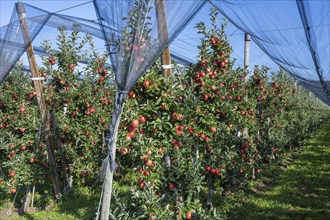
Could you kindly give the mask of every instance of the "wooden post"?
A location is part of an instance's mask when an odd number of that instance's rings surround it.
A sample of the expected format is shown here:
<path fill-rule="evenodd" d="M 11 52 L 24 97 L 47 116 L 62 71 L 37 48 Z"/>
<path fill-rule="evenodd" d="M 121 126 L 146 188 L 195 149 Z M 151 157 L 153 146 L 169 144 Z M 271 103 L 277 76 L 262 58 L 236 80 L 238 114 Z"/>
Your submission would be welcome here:
<path fill-rule="evenodd" d="M 161 43 L 163 44 L 168 42 L 168 31 L 166 17 L 166 11 L 165 0 L 155 0 L 156 8 L 156 15 L 157 21 L 158 35 Z M 168 46 L 163 53 L 161 57 L 162 66 L 163 70 L 163 75 L 166 77 L 170 77 L 172 76 L 171 63 L 170 50 Z"/>
<path fill-rule="evenodd" d="M 155 0 L 156 10 L 157 25 L 158 31 L 158 36 L 161 44 L 169 42 L 168 41 L 168 32 L 166 16 L 166 9 L 165 0 Z M 163 76 L 168 78 L 172 76 L 171 63 L 170 51 L 169 47 L 167 47 L 161 56 L 161 61 L 163 72 Z M 169 155 L 166 155 L 165 158 L 166 164 L 171 167 L 171 159 Z"/>
<path fill-rule="evenodd" d="M 244 56 L 244 68 L 247 73 L 248 70 L 250 55 L 250 46 L 251 36 L 247 33 L 245 33 L 245 39 Z M 248 80 L 248 76 L 246 76 L 245 79 L 246 82 Z"/>
<path fill-rule="evenodd" d="M 43 98 L 42 91 L 42 86 L 39 80 L 33 80 L 34 85 L 36 93 L 38 105 L 40 111 L 41 123 L 43 127 L 47 152 L 48 160 L 51 171 L 54 178 L 52 178 L 53 185 L 55 197 L 56 199 L 60 193 L 59 180 L 56 167 L 56 163 L 51 143 L 50 134 L 50 127 L 47 121 L 46 107 L 45 102 Z M 26 48 L 27 46 L 26 52 L 28 56 L 29 65 L 31 69 L 32 75 L 34 78 L 39 77 L 39 75 L 32 44 L 32 42 L 27 24 L 26 15 L 25 9 L 22 3 L 18 2 L 16 5 L 16 10 L 18 14 L 20 20 L 20 24 L 25 44 Z"/>

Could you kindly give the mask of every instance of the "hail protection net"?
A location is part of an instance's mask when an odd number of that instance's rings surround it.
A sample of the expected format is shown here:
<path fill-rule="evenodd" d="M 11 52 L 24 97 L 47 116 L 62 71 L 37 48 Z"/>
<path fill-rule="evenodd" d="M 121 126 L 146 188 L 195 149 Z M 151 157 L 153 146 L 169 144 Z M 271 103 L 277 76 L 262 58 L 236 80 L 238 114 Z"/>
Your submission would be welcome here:
<path fill-rule="evenodd" d="M 170 47 L 171 51 L 171 57 L 174 58 L 179 57 L 182 64 L 191 64 L 196 63 L 199 57 L 197 57 L 198 53 L 198 49 L 197 45 L 200 45 L 202 35 L 197 33 L 196 25 L 201 22 L 203 22 L 207 29 L 212 29 L 210 18 L 209 20 L 209 15 L 210 11 L 213 7 L 208 1 L 194 18 L 190 22 L 185 28 L 183 32 L 178 35 L 175 40 L 171 43 Z M 244 48 L 245 40 L 244 42 L 245 33 L 227 20 L 223 15 L 219 13 L 217 17 L 219 24 L 226 22 L 226 27 L 225 31 L 227 32 L 229 42 L 233 49 L 232 52 L 231 57 L 235 58 L 234 66 L 237 67 L 244 66 Z M 249 61 L 250 71 L 256 65 L 265 65 L 273 71 L 278 71 L 279 66 L 275 63 L 251 40 L 250 55 L 250 63 Z"/>
<path fill-rule="evenodd" d="M 35 46 L 42 42 L 41 41 L 47 38 L 54 38 L 58 33 L 58 28 L 63 28 L 70 31 L 77 31 L 83 33 L 87 33 L 95 37 L 103 40 L 103 33 L 100 28 L 98 23 L 90 20 L 57 13 L 52 13 L 24 3 L 19 3 L 21 11 L 25 12 L 23 16 L 26 21 L 26 25 L 29 36 L 28 42 L 25 42 L 23 35 L 22 28 L 16 7 L 13 10 L 11 19 L 9 24 L 0 28 L 0 84 L 18 61 L 25 51 L 29 43 L 34 42 L 34 50 L 36 54 L 43 55 L 47 55 L 45 51 L 39 46 Z M 111 31 L 106 26 L 103 30 L 107 33 Z M 35 43 L 36 39 L 41 39 L 39 43 Z"/>
<path fill-rule="evenodd" d="M 45 55 L 45 51 L 39 46 L 42 40 L 56 36 L 58 28 L 90 34 L 100 40 L 104 49 L 104 39 L 114 64 L 117 83 L 121 90 L 129 90 L 155 59 L 157 59 L 166 46 L 171 43 L 171 58 L 176 60 L 183 64 L 194 63 L 198 52 L 199 37 L 194 28 L 195 24 L 202 21 L 208 23 L 208 10 L 213 4 L 230 22 L 228 30 L 234 51 L 233 57 L 238 58 L 237 64 L 242 66 L 244 41 L 244 32 L 249 33 L 252 37 L 250 66 L 257 64 L 266 64 L 275 70 L 278 65 L 285 69 L 305 87 L 330 106 L 330 1 L 313 1 L 309 0 L 281 1 L 193 0 L 117 0 L 111 1 L 95 0 L 94 4 L 100 23 L 85 19 L 57 13 L 52 13 L 24 3 L 20 3 L 25 12 L 26 25 L 30 36 L 28 40 L 34 44 L 35 53 Z M 23 34 L 16 8 L 14 8 L 9 24 L 0 28 L 0 84 L 6 76 L 24 53 L 28 42 L 24 41 Z M 191 19 L 196 14 L 195 19 Z"/>
<path fill-rule="evenodd" d="M 0 69 L 0 82 L 2 82 L 5 77 L 10 71 L 25 51 L 28 44 L 30 42 L 35 38 L 42 28 L 44 23 L 46 23 L 49 18 L 49 13 L 42 10 L 26 5 L 21 4 L 17 5 L 17 9 L 21 11 L 22 18 L 25 19 L 27 28 L 30 36 L 27 42 L 25 43 L 19 17 L 16 9 L 14 9 L 11 17 L 10 22 L 7 26 L 1 27 L 0 44 L 0 58 L 1 62 Z M 31 19 L 27 18 L 27 10 L 31 17 L 35 17 L 35 19 Z"/>
<path fill-rule="evenodd" d="M 310 0 L 284 1 L 232 1 L 226 0 L 222 1 L 216 0 L 209 0 L 214 6 L 239 28 L 245 32 L 249 33 L 256 44 L 275 62 L 286 70 L 304 86 L 308 89 L 313 92 L 322 100 L 329 105 L 330 103 L 330 1 L 314 1 Z"/>
<path fill-rule="evenodd" d="M 129 90 L 152 63 L 156 60 L 169 44 L 180 32 L 188 22 L 197 12 L 205 2 L 204 0 L 187 1 L 167 0 L 139 0 L 113 1 L 95 0 L 94 3 L 102 28 L 107 27 L 116 30 L 111 33 L 104 32 L 104 36 L 115 71 L 115 76 L 119 89 L 125 91 Z"/>

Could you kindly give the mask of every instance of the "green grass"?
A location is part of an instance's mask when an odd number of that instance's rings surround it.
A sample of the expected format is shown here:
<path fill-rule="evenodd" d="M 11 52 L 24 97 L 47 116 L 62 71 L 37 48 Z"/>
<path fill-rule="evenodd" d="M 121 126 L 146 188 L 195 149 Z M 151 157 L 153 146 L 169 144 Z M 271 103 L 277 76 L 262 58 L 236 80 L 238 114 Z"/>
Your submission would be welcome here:
<path fill-rule="evenodd" d="M 296 152 L 287 156 L 283 159 L 281 167 L 273 165 L 264 170 L 256 181 L 249 183 L 249 187 L 244 190 L 239 190 L 224 198 L 219 193 L 214 196 L 214 204 L 221 206 L 216 209 L 222 209 L 224 219 L 245 219 L 249 220 L 268 219 L 330 219 L 330 122 L 326 126 L 322 127 L 316 135 L 304 145 L 302 152 Z M 76 187 L 73 191 L 65 195 L 59 204 L 48 205 L 45 210 L 35 210 L 23 216 L 13 215 L 1 215 L 11 208 L 15 213 L 15 209 L 8 203 L 1 203 L 0 212 L 0 219 L 17 220 L 86 220 L 94 218 L 98 203 L 100 194 L 99 190 L 91 190 L 85 187 Z M 129 190 L 128 186 L 122 186 L 120 195 L 124 200 L 129 199 L 126 192 Z"/>
<path fill-rule="evenodd" d="M 86 187 L 76 187 L 74 190 L 63 196 L 61 202 L 54 204 L 50 204 L 43 210 L 39 210 L 27 213 L 23 216 L 13 215 L 8 215 L 3 219 L 14 220 L 81 220 L 85 219 L 87 220 L 91 220 L 95 218 L 95 214 L 97 210 L 97 206 L 99 201 L 100 192 L 95 190 L 91 190 Z M 8 205 L 5 206 L 14 210 L 16 210 Z M 1 215 L 0 218 L 2 220 Z"/>
<path fill-rule="evenodd" d="M 267 174 L 254 184 L 250 193 L 245 192 L 243 197 L 227 198 L 227 200 L 232 206 L 229 210 L 229 219 L 313 219 L 330 219 L 330 123 L 328 123 L 307 143 L 303 152 L 299 153 L 290 165 L 277 175 L 275 170 Z"/>

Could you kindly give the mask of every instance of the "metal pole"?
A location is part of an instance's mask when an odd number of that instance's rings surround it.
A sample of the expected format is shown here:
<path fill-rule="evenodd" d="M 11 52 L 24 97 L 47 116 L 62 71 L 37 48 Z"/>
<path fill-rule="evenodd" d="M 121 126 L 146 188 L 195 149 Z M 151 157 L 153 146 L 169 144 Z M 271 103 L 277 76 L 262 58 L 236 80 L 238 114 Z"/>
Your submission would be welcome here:
<path fill-rule="evenodd" d="M 157 25 L 159 38 L 161 44 L 168 43 L 168 31 L 166 17 L 166 11 L 165 0 L 155 0 L 156 8 Z M 161 57 L 162 66 L 163 70 L 163 76 L 168 77 L 172 76 L 171 65 L 171 61 L 170 50 L 168 46 L 163 53 Z"/>
<path fill-rule="evenodd" d="M 244 79 L 246 83 L 248 80 L 248 70 L 250 54 L 250 44 L 251 38 L 249 34 L 247 33 L 245 33 L 245 37 L 244 54 L 244 69 L 246 73 L 245 79 Z M 246 137 L 248 136 L 248 130 L 249 129 L 245 128 L 243 130 L 243 136 Z M 254 180 L 254 167 L 252 173 L 253 173 L 252 177 Z M 248 96 L 246 96 L 246 101 L 248 98 Z"/>
<path fill-rule="evenodd" d="M 250 48 L 251 36 L 247 33 L 245 33 L 245 39 L 244 56 L 244 67 L 245 71 L 249 71 L 248 70 L 250 55 Z M 247 75 L 245 79 L 247 82 L 248 77 Z"/>
<path fill-rule="evenodd" d="M 60 193 L 59 180 L 56 167 L 56 163 L 51 143 L 50 134 L 50 127 L 47 122 L 46 105 L 42 93 L 42 86 L 40 80 L 33 80 L 34 85 L 36 93 L 38 105 L 40 111 L 41 123 L 44 129 L 45 141 L 47 149 L 48 160 L 51 171 L 54 176 L 52 179 L 55 197 L 56 199 Z M 19 1 L 16 5 L 16 10 L 18 14 L 20 20 L 20 24 L 26 48 L 26 52 L 28 57 L 29 64 L 33 77 L 35 78 L 39 77 L 39 75 L 35 57 L 31 39 L 27 23 L 26 16 L 25 6 L 21 3 Z"/>

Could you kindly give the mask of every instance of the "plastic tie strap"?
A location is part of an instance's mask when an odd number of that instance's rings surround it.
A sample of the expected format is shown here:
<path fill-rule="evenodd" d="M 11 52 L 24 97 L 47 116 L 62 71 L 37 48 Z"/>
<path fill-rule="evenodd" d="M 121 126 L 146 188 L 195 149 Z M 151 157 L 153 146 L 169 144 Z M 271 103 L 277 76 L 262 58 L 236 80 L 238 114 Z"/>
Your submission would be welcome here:
<path fill-rule="evenodd" d="M 40 80 L 45 80 L 45 77 L 32 77 L 31 80 L 35 81 Z"/>
<path fill-rule="evenodd" d="M 174 66 L 171 64 L 167 64 L 169 65 L 162 65 L 162 68 L 165 69 L 170 69 Z"/>

